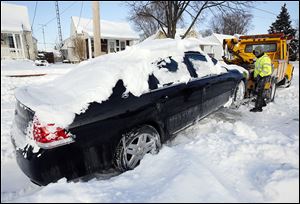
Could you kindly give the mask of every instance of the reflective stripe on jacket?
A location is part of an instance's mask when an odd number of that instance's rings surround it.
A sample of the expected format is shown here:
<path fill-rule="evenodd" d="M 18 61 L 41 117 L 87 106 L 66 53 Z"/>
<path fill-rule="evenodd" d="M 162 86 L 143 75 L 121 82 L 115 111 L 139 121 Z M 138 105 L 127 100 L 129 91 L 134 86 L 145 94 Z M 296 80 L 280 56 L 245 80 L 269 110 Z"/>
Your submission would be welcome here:
<path fill-rule="evenodd" d="M 268 76 L 272 74 L 272 66 L 270 57 L 266 54 L 264 54 L 264 55 L 257 59 L 255 63 L 254 77 L 258 77 L 256 76 L 259 75 L 262 77 Z"/>

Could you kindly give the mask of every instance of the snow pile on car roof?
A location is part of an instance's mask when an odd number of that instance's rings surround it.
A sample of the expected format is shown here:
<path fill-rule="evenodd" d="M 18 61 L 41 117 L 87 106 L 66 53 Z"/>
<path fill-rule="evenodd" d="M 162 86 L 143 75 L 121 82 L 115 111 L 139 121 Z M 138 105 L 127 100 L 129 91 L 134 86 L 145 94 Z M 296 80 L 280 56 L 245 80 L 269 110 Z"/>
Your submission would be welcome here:
<path fill-rule="evenodd" d="M 155 63 L 160 59 L 165 59 L 171 56 L 176 56 L 176 60 L 183 59 L 184 51 L 197 51 L 201 52 L 198 40 L 191 38 L 190 39 L 178 40 L 170 39 L 148 40 L 139 44 L 129 47 L 125 50 L 117 53 L 113 53 L 98 57 L 91 60 L 82 62 L 70 72 L 52 81 L 38 85 L 33 85 L 20 88 L 15 93 L 16 97 L 20 102 L 34 110 L 41 123 L 54 123 L 62 127 L 65 127 L 71 124 L 76 114 L 80 114 L 86 110 L 90 102 L 101 102 L 107 100 L 112 93 L 112 90 L 118 80 L 122 80 L 127 91 L 138 97 L 149 90 L 148 81 L 149 76 L 153 73 L 159 75 L 159 71 Z M 188 71 L 183 72 L 180 68 L 177 74 L 182 74 L 178 81 L 178 75 L 174 74 L 164 78 L 158 79 L 166 82 L 172 80 L 172 76 L 176 82 L 186 82 L 190 79 Z M 180 67 L 183 63 L 178 62 Z"/>

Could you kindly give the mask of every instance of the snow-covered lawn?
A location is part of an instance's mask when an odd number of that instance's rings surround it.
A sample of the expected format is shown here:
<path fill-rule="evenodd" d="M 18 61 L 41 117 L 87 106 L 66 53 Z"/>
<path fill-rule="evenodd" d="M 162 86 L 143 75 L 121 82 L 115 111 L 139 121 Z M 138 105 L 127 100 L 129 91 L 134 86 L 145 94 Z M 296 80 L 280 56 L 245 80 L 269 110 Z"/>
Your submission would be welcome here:
<path fill-rule="evenodd" d="M 15 88 L 32 83 L 42 83 L 53 79 L 71 70 L 73 65 L 66 64 L 54 65 L 39 68 L 31 66 L 31 62 L 13 62 L 1 61 L 1 202 L 299 202 L 299 62 L 295 62 L 294 78 L 291 87 L 278 89 L 276 95 L 275 102 L 268 105 L 262 113 L 253 113 L 248 111 L 252 106 L 243 106 L 238 110 L 221 109 L 178 134 L 176 138 L 164 145 L 158 155 L 147 155 L 136 169 L 124 173 L 120 175 L 104 179 L 100 176 L 87 182 L 68 183 L 63 178 L 57 183 L 43 187 L 39 187 L 33 184 L 29 180 L 21 171 L 15 161 L 13 146 L 10 141 L 10 127 L 13 120 L 15 100 L 13 95 Z M 21 73 L 39 73 L 43 71 L 48 75 L 35 77 L 16 78 L 5 76 L 21 72 L 8 67 L 17 67 L 24 69 Z"/>

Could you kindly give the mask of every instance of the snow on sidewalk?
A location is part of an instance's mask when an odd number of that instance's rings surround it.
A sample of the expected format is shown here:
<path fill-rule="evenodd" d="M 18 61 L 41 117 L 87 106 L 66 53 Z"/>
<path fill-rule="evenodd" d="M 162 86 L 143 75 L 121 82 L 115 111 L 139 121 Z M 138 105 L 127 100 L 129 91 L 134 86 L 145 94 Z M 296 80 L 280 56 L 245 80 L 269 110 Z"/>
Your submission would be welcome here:
<path fill-rule="evenodd" d="M 269 103 L 262 113 L 253 113 L 248 111 L 252 106 L 243 106 L 238 110 L 222 109 L 210 115 L 189 128 L 179 133 L 177 137 L 165 144 L 158 155 L 147 155 L 136 169 L 108 179 L 99 179 L 95 178 L 87 182 L 67 183 L 65 179 L 61 179 L 58 183 L 54 183 L 44 187 L 35 186 L 19 169 L 15 161 L 9 135 L 9 128 L 12 122 L 15 100 L 12 94 L 15 88 L 28 83 L 40 83 L 51 79 L 56 76 L 48 76 L 18 79 L 1 76 L 1 202 L 8 202 L 299 202 L 299 62 L 295 62 L 294 80 L 290 88 L 279 88 L 276 93 L 275 103 Z"/>
<path fill-rule="evenodd" d="M 22 60 L 1 60 L 1 75 L 5 76 L 26 75 L 40 75 L 44 74 L 44 75 L 48 74 L 53 75 L 59 75 L 64 74 L 68 72 L 77 65 L 75 64 L 65 64 L 61 63 L 51 64 L 48 66 L 35 66 L 34 62 L 30 60 L 26 59 Z"/>

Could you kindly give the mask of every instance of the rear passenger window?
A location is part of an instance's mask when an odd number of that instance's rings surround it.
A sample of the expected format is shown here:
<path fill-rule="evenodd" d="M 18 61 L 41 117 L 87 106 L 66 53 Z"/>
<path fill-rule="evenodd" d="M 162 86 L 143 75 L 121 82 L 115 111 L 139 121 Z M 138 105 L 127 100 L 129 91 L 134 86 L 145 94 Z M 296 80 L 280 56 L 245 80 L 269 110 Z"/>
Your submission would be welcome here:
<path fill-rule="evenodd" d="M 159 81 L 158 80 L 152 73 L 150 76 L 149 74 L 148 85 L 149 83 L 149 88 L 150 90 L 154 90 L 158 88 Z"/>
<path fill-rule="evenodd" d="M 178 63 L 175 61 L 170 57 L 168 58 L 167 58 L 161 61 L 157 64 L 159 68 L 165 68 L 169 71 L 172 72 L 176 72 L 178 69 Z"/>
<path fill-rule="evenodd" d="M 153 62 L 152 63 L 155 67 L 154 66 L 153 72 L 149 77 L 148 79 L 149 89 L 152 90 L 166 87 L 180 83 L 187 83 L 190 79 L 191 77 L 184 62 L 184 60 L 183 56 L 171 56 L 173 57 L 160 58 Z"/>
<path fill-rule="evenodd" d="M 113 92 L 111 96 L 110 95 L 110 99 L 118 99 L 122 97 L 126 90 L 125 86 L 124 85 L 122 80 L 118 80 L 114 88 L 113 87 Z"/>
<path fill-rule="evenodd" d="M 186 55 L 186 56 L 188 60 L 196 72 L 199 78 L 207 76 L 212 74 L 213 68 L 214 70 L 214 65 L 211 60 L 208 61 L 206 57 L 204 55 L 200 54 L 192 54 L 194 53 Z"/>

